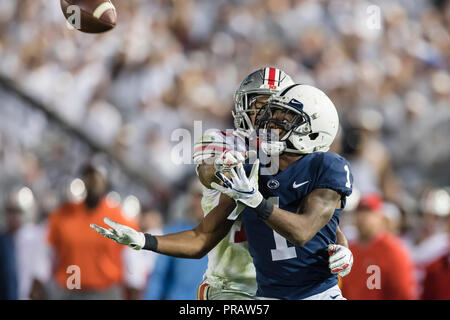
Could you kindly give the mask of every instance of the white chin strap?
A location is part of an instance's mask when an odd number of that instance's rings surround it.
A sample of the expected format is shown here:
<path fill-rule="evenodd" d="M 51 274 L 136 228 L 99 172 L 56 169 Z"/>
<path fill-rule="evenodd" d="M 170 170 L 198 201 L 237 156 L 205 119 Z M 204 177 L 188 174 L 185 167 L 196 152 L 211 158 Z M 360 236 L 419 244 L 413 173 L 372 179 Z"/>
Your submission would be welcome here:
<path fill-rule="evenodd" d="M 282 154 L 283 153 L 288 153 L 305 154 L 305 152 L 302 152 L 296 149 L 287 148 L 286 143 L 283 141 L 279 142 L 262 142 L 261 144 L 261 148 L 263 152 L 269 156 L 278 156 Z"/>
<path fill-rule="evenodd" d="M 283 141 L 278 141 L 274 142 L 261 142 L 261 148 L 265 154 L 266 154 L 270 156 L 277 156 L 281 154 L 285 151 L 287 147 L 285 142 Z"/>
<path fill-rule="evenodd" d="M 261 148 L 265 154 L 266 153 L 269 156 L 278 156 L 282 154 L 284 152 L 296 153 L 300 153 L 299 150 L 293 149 L 288 148 L 286 142 L 289 136 L 291 135 L 292 131 L 290 131 L 286 133 L 285 137 L 282 138 L 281 141 L 271 141 L 269 142 L 265 141 L 261 142 Z"/>

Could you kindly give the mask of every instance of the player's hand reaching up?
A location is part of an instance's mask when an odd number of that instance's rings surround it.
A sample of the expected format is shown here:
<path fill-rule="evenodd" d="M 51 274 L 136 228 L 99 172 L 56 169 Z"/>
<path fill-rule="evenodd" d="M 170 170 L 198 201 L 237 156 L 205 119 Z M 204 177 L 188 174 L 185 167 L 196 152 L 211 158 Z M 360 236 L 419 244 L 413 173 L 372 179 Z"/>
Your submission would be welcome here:
<path fill-rule="evenodd" d="M 239 165 L 240 163 L 244 163 L 247 158 L 256 158 L 256 152 L 252 150 L 251 151 L 243 152 L 232 150 L 225 150 L 220 156 L 215 159 L 214 163 L 214 167 L 217 172 L 223 173 L 228 172 L 232 169 Z"/>
<path fill-rule="evenodd" d="M 342 277 L 344 277 L 350 273 L 353 262 L 353 257 L 352 253 L 349 249 L 344 246 L 335 244 L 330 244 L 328 247 L 328 251 L 330 256 L 329 261 L 329 266 L 331 273 L 336 274 Z"/>
<path fill-rule="evenodd" d="M 94 224 L 90 224 L 90 227 L 105 237 L 111 239 L 120 244 L 126 245 L 132 248 L 132 249 L 139 250 L 143 248 L 145 244 L 145 238 L 144 234 L 133 229 L 127 226 L 115 222 L 108 218 L 104 218 L 104 222 L 112 228 L 106 229 L 102 227 L 98 226 Z"/>
<path fill-rule="evenodd" d="M 220 156 L 215 159 L 214 164 L 214 168 L 219 172 L 228 172 L 239 164 L 245 161 L 245 152 L 240 152 L 232 150 L 225 150 Z"/>
<path fill-rule="evenodd" d="M 212 183 L 211 187 L 225 194 L 236 201 L 238 201 L 250 207 L 255 208 L 263 201 L 263 196 L 258 190 L 258 179 L 259 161 L 257 158 L 254 163 L 249 177 L 247 177 L 242 163 L 240 163 L 234 168 L 230 170 L 230 174 L 231 180 L 226 177 L 221 173 L 217 172 L 217 177 L 223 182 L 224 186 L 221 186 L 216 183 Z"/>

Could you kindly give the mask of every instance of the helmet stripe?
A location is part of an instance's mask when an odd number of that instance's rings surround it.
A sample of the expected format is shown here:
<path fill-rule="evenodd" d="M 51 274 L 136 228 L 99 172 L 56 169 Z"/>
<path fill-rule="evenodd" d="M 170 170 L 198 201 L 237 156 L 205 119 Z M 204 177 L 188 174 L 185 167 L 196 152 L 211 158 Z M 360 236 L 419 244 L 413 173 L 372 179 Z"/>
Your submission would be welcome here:
<path fill-rule="evenodd" d="M 294 84 L 284 89 L 280 94 L 280 96 L 284 96 L 288 91 L 297 86 L 302 85 L 300 84 Z"/>
<path fill-rule="evenodd" d="M 274 68 L 269 68 L 269 72 L 268 83 L 270 85 L 275 85 L 276 69 Z"/>

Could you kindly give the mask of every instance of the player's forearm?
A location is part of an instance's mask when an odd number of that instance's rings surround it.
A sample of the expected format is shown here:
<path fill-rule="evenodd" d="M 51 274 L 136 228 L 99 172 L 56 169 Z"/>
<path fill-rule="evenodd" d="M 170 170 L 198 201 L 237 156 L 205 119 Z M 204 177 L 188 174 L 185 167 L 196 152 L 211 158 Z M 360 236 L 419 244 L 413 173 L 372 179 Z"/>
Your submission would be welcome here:
<path fill-rule="evenodd" d="M 313 225 L 311 225 L 312 222 L 298 214 L 293 213 L 279 208 L 274 207 L 274 209 L 270 216 L 265 222 L 270 227 L 290 242 L 296 246 L 300 247 L 307 243 L 308 241 L 312 239 L 319 229 Z"/>
<path fill-rule="evenodd" d="M 349 248 L 348 241 L 343 232 L 342 231 L 338 225 L 337 230 L 337 239 L 336 243 L 339 245 L 341 245 L 347 248 Z"/>
<path fill-rule="evenodd" d="M 326 225 L 332 217 L 340 197 L 335 191 L 328 189 L 316 189 L 311 192 L 304 200 L 299 207 L 296 213 L 288 211 L 275 207 L 265 220 L 269 226 L 296 246 L 302 246 L 312 239 L 318 231 Z"/>
<path fill-rule="evenodd" d="M 186 258 L 197 259 L 203 257 L 206 251 L 207 247 L 207 239 L 204 235 L 200 234 L 193 229 L 172 234 L 165 235 L 161 236 L 156 236 L 157 244 L 156 252 L 166 255 L 182 258 Z"/>
<path fill-rule="evenodd" d="M 223 221 L 223 227 L 216 231 L 207 233 L 201 232 L 195 229 L 162 236 L 156 236 L 157 244 L 156 252 L 166 255 L 182 258 L 199 259 L 206 255 L 210 251 L 222 240 L 229 231 L 233 221 Z"/>
<path fill-rule="evenodd" d="M 234 222 L 226 219 L 236 206 L 234 201 L 225 195 L 221 195 L 218 205 L 200 222 L 198 226 L 191 230 L 160 236 L 156 236 L 156 245 L 153 251 L 163 254 L 176 257 L 197 259 L 201 258 L 217 245 L 225 236 L 229 231 Z"/>

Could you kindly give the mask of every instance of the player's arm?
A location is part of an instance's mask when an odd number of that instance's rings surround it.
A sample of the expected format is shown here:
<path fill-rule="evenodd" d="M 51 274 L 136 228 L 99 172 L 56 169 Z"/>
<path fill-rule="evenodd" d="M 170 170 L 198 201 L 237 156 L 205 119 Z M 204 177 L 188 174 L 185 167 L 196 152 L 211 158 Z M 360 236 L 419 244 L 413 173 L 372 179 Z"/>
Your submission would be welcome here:
<path fill-rule="evenodd" d="M 109 230 L 93 224 L 90 226 L 100 234 L 120 244 L 127 245 L 136 250 L 144 249 L 154 251 L 163 254 L 176 257 L 197 259 L 202 257 L 221 241 L 229 231 L 234 221 L 227 220 L 228 215 L 235 209 L 236 205 L 234 201 L 227 196 L 221 195 L 219 203 L 194 229 L 161 236 L 155 236 L 145 233 L 139 232 L 127 226 L 122 225 L 105 217 L 105 223 L 111 227 Z"/>
<path fill-rule="evenodd" d="M 351 251 L 349 247 L 347 239 L 342 231 L 338 225 L 337 230 L 337 239 L 336 244 L 331 244 L 327 247 L 330 256 L 329 259 L 329 264 L 330 272 L 334 274 L 338 274 L 339 276 L 344 277 L 350 273 L 353 263 L 353 256 Z"/>
<path fill-rule="evenodd" d="M 342 231 L 338 225 L 337 230 L 337 239 L 336 243 L 339 245 L 343 246 L 347 248 L 349 248 L 348 240 L 347 239 Z"/>
<path fill-rule="evenodd" d="M 194 229 L 177 233 L 160 236 L 156 236 L 157 245 L 156 252 L 167 255 L 184 258 L 201 258 L 213 248 L 224 238 L 231 228 L 233 221 L 227 219 L 228 215 L 233 211 L 236 206 L 235 202 L 227 196 L 221 195 L 219 203 Z"/>
<path fill-rule="evenodd" d="M 307 195 L 300 205 L 296 213 L 290 212 L 273 206 L 272 212 L 268 212 L 268 217 L 265 221 L 265 223 L 293 244 L 297 246 L 302 246 L 312 239 L 318 231 L 324 227 L 330 220 L 339 204 L 341 197 L 336 191 L 329 189 L 316 189 Z"/>
<path fill-rule="evenodd" d="M 295 213 L 275 207 L 271 202 L 263 198 L 262 194 L 258 191 L 258 176 L 259 160 L 256 160 L 248 178 L 245 172 L 242 164 L 240 164 L 234 169 L 230 171 L 231 180 L 223 175 L 219 175 L 224 185 L 224 187 L 214 183 L 211 186 L 235 200 L 253 208 L 256 213 L 266 224 L 292 243 L 297 246 L 302 246 L 312 239 L 317 232 L 329 222 L 334 213 L 335 209 L 340 208 L 341 195 L 336 190 L 325 188 L 319 188 L 314 190 L 303 199 Z"/>

